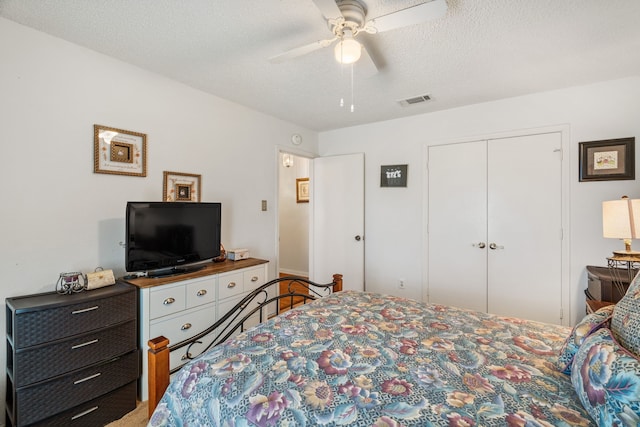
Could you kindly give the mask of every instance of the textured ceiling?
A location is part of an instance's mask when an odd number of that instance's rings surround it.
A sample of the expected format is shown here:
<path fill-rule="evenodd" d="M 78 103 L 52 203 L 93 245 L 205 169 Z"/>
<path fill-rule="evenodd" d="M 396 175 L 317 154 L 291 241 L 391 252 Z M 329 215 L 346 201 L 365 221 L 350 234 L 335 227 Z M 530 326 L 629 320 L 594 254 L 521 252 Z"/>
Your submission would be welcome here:
<path fill-rule="evenodd" d="M 380 70 L 370 78 L 359 77 L 357 63 L 354 72 L 354 112 L 339 107 L 339 99 L 344 96 L 348 104 L 351 96 L 350 73 L 334 61 L 332 48 L 325 48 L 286 62 L 272 64 L 268 59 L 289 49 L 332 37 L 324 19 L 313 0 L 0 0 L 0 16 L 147 69 L 202 90 L 297 124 L 320 131 L 434 111 L 530 93 L 640 74 L 640 0 L 447 0 L 448 10 L 444 17 L 424 23 L 373 35 L 358 35 Z M 364 0 L 371 18 L 419 4 L 425 0 Z M 398 100 L 424 94 L 433 98 L 427 103 L 406 107 L 399 106 Z"/>

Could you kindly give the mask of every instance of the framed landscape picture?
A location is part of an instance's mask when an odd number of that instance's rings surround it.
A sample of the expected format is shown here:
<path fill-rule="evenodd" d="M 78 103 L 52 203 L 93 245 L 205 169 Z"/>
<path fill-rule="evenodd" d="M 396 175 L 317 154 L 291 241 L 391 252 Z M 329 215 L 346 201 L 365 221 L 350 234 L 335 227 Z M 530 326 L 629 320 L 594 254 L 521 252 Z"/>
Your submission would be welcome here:
<path fill-rule="evenodd" d="M 579 164 L 580 174 L 579 178 L 580 182 L 589 181 L 622 180 L 631 180 L 635 179 L 635 137 L 596 141 L 582 142 L 579 145 L 580 153 Z"/>

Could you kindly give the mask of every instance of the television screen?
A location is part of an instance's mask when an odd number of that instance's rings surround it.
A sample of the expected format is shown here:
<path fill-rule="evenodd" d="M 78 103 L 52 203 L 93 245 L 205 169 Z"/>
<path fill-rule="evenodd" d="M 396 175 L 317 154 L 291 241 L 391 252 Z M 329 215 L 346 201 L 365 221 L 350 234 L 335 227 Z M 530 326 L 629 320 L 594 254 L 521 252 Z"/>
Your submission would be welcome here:
<path fill-rule="evenodd" d="M 147 271 L 149 275 L 173 274 L 187 271 L 187 265 L 211 259 L 220 256 L 221 222 L 221 203 L 164 202 L 128 202 L 126 208 L 126 240 L 125 263 L 126 270 L 130 272 Z"/>

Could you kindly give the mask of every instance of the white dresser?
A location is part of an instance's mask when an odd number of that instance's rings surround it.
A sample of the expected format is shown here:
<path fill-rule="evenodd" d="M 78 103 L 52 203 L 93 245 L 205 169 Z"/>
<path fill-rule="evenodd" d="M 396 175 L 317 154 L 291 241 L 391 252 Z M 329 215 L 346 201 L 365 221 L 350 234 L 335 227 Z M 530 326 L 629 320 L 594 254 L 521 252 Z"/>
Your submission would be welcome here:
<path fill-rule="evenodd" d="M 139 386 L 140 400 L 148 400 L 147 341 L 161 335 L 169 339 L 171 345 L 189 338 L 209 327 L 237 303 L 246 294 L 267 281 L 268 275 L 268 261 L 252 258 L 243 260 L 207 264 L 205 268 L 196 272 L 175 276 L 159 278 L 141 278 L 128 281 L 139 288 L 139 344 L 142 351 L 142 373 Z M 188 361 L 184 352 L 175 351 L 171 354 L 170 365 L 171 369 L 180 366 Z M 191 354 L 197 354 L 210 342 L 204 341 L 191 347 Z M 258 323 L 257 317 L 252 323 Z"/>

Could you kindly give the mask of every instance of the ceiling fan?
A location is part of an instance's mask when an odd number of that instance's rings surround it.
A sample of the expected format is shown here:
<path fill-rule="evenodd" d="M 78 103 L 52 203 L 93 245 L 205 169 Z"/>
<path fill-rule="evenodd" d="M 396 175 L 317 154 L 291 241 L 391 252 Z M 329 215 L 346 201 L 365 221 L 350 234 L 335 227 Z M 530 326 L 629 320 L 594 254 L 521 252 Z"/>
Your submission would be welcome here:
<path fill-rule="evenodd" d="M 368 20 L 366 5 L 360 0 L 312 0 L 318 8 L 326 20 L 333 37 L 295 48 L 268 59 L 272 62 L 280 62 L 298 57 L 328 46 L 337 41 L 334 50 L 336 60 L 343 64 L 350 64 L 360 60 L 366 73 L 370 75 L 377 73 L 377 68 L 365 48 L 354 38 L 363 32 L 374 34 L 428 21 L 443 16 L 447 10 L 446 0 L 433 0 L 413 6 Z"/>

